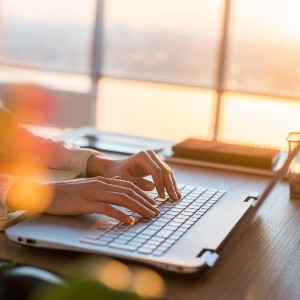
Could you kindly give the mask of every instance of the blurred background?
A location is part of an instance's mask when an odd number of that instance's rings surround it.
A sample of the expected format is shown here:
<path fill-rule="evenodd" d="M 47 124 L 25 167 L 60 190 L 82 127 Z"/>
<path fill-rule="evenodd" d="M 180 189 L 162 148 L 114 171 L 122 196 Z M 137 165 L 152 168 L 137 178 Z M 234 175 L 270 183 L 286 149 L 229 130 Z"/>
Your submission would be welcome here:
<path fill-rule="evenodd" d="M 207 139 L 215 138 L 224 141 L 286 149 L 286 137 L 289 131 L 300 130 L 300 0 L 210 0 L 56 0 L 0 0 L 0 96 L 7 105 L 25 98 L 40 97 L 45 103 L 44 109 L 51 112 L 49 119 L 24 118 L 23 122 L 66 127 L 77 127 L 85 125 L 93 125 L 102 130 L 178 141 L 188 136 L 195 136 Z M 44 93 L 26 88 L 27 83 L 44 86 Z"/>

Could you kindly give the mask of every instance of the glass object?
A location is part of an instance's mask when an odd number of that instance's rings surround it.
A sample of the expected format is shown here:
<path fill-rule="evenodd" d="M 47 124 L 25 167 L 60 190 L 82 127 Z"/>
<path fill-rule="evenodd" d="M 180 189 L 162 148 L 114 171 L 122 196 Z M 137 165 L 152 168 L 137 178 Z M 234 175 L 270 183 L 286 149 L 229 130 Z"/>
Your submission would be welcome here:
<path fill-rule="evenodd" d="M 300 199 L 300 153 L 298 150 L 298 152 L 293 160 L 290 165 L 289 170 L 289 181 L 290 193 L 290 197 L 296 199 Z M 300 143 L 300 132 L 291 132 L 288 137 L 289 151 L 289 155 L 291 155 L 291 153 Z"/>
<path fill-rule="evenodd" d="M 1 0 L 0 31 L 0 56 L 1 62 L 8 64 L 35 67 L 53 70 L 87 73 L 90 68 L 90 56 L 95 16 L 95 8 L 96 0 L 29 0 Z"/>
<path fill-rule="evenodd" d="M 201 86 L 210 88 L 215 86 L 217 54 L 219 43 L 223 10 L 223 1 L 217 0 L 184 0 L 110 0 L 105 2 L 104 19 L 104 48 L 103 75 L 150 81 Z"/>
<path fill-rule="evenodd" d="M 227 64 L 226 83 L 226 88 L 234 91 L 251 92 L 274 95 L 280 95 L 284 97 L 300 97 L 300 58 L 299 54 L 300 50 L 300 0 L 294 0 L 277 1 L 271 0 L 254 0 L 250 1 L 240 0 L 233 0 L 230 24 L 229 47 Z"/>

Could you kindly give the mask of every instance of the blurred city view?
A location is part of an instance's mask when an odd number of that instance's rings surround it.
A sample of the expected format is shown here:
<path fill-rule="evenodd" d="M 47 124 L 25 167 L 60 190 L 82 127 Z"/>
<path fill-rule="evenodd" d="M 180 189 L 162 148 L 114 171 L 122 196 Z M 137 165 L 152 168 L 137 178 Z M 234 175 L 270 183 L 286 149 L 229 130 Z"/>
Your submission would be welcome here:
<path fill-rule="evenodd" d="M 151 6 L 153 11 L 160 5 L 156 3 L 152 5 L 147 1 L 141 1 L 148 4 L 148 10 L 136 1 L 127 1 L 126 7 L 121 1 L 111 0 L 108 4 L 104 20 L 103 57 L 103 67 L 102 74 L 123 77 L 129 75 L 134 78 L 146 78 L 151 81 L 164 81 L 213 88 L 215 84 L 218 50 L 220 38 L 223 2 L 215 0 L 205 6 L 203 1 L 197 2 L 189 0 L 191 7 L 184 18 L 191 14 L 190 20 L 184 24 L 182 19 L 178 19 L 180 9 L 173 11 L 174 22 L 168 21 L 146 20 L 146 26 L 136 14 L 149 13 Z M 284 38 L 285 32 L 275 35 L 263 29 L 264 27 L 275 28 L 273 23 L 263 24 L 251 24 L 251 16 L 244 20 L 245 8 L 234 7 L 232 16 L 226 72 L 226 88 L 235 91 L 241 90 L 291 96 L 300 96 L 300 30 L 298 29 L 299 37 L 289 40 Z M 68 14 L 69 22 L 55 22 L 48 14 L 44 21 L 41 17 L 30 21 L 21 14 L 4 16 L 1 20 L 1 61 L 35 65 L 39 64 L 48 69 L 89 73 L 91 48 L 92 44 L 95 1 L 88 1 L 85 8 L 85 18 L 80 18 L 80 0 L 77 4 L 77 11 L 72 18 L 72 11 Z M 199 8 L 199 13 L 193 13 L 193 5 Z M 36 15 L 41 9 L 41 3 L 36 8 Z M 199 26 L 195 29 L 195 22 L 199 17 Z M 164 12 L 166 18 L 171 16 Z M 9 6 L 7 0 L 3 4 Z M 48 11 L 41 11 L 46 15 Z M 39 3 L 33 0 L 28 2 Z M 131 7 L 137 7 L 135 11 Z M 300 26 L 300 22 L 294 25 Z M 16 3 L 21 1 L 11 1 Z M 165 7 L 166 3 L 160 7 Z"/>

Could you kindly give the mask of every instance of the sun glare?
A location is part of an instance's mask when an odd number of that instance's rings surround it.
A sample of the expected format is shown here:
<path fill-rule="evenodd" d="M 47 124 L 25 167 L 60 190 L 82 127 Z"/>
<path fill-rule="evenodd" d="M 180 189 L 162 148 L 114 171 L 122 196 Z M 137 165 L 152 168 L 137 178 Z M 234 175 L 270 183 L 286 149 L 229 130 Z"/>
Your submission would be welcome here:
<path fill-rule="evenodd" d="M 132 278 L 130 269 L 125 265 L 122 263 L 115 260 L 109 260 L 102 266 L 100 271 L 99 274 L 99 280 L 110 288 L 118 290 L 127 289 L 129 286 Z"/>
<path fill-rule="evenodd" d="M 163 295 L 165 291 L 165 284 L 161 276 L 155 272 L 149 269 L 144 269 L 142 270 L 138 271 L 134 279 L 133 286 L 134 291 L 138 294 L 143 297 L 159 297 Z"/>
<path fill-rule="evenodd" d="M 16 181 L 14 185 L 14 189 L 11 189 L 9 196 L 10 196 L 10 199 L 13 199 L 13 205 L 9 204 L 13 210 L 15 208 L 18 209 L 23 209 L 31 211 L 40 213 L 45 211 L 48 207 L 52 199 L 54 193 L 53 188 L 50 184 L 39 184 L 32 180 L 21 179 Z M 24 195 L 26 195 L 26 203 L 24 203 Z"/>
<path fill-rule="evenodd" d="M 283 38 L 287 38 L 287 39 L 300 44 L 300 2 L 297 0 L 291 0 L 289 1 L 285 1 L 279 2 L 281 3 L 276 6 L 277 8 L 277 18 L 278 16 L 277 28 L 282 36 Z"/>

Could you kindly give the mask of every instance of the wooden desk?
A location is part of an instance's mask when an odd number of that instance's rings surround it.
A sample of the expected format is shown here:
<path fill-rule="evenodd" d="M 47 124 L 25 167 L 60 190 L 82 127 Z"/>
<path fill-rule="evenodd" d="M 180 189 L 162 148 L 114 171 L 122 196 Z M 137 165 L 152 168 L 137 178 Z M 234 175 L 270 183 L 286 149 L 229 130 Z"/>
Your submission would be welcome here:
<path fill-rule="evenodd" d="M 290 201 L 287 181 L 277 185 L 265 204 L 261 208 L 257 216 L 249 225 L 239 241 L 231 244 L 230 249 L 218 262 L 207 278 L 200 276 L 180 278 L 162 273 L 167 285 L 167 299 L 186 299 L 190 300 L 209 299 L 222 299 L 227 300 L 244 299 L 248 300 L 273 299 L 300 299 L 300 201 Z M 224 188 L 246 188 L 261 192 L 267 183 L 268 178 L 220 171 L 173 165 L 178 182 Z M 64 272 L 65 265 L 75 260 L 98 256 L 87 254 L 82 254 L 60 251 L 56 251 L 32 248 L 18 245 L 6 240 L 4 234 L 0 234 L 0 257 L 6 259 L 16 259 L 22 262 L 46 268 L 53 271 Z"/>

